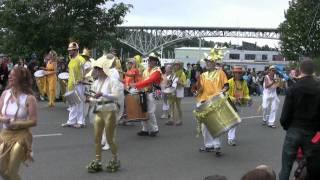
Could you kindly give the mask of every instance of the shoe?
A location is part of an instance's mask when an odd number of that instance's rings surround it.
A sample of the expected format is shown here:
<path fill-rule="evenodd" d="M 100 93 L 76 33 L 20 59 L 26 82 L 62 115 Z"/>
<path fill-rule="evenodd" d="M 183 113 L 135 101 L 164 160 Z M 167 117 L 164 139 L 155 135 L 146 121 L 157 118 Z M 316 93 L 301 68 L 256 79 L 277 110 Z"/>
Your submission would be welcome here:
<path fill-rule="evenodd" d="M 110 149 L 110 147 L 108 143 L 104 143 L 106 144 L 102 147 L 102 150 L 106 151 Z"/>
<path fill-rule="evenodd" d="M 268 122 L 264 121 L 262 123 L 263 126 L 267 125 L 267 123 Z"/>
<path fill-rule="evenodd" d="M 72 126 L 77 129 L 84 128 L 87 126 L 84 124 L 76 124 Z"/>
<path fill-rule="evenodd" d="M 150 132 L 149 136 L 152 137 L 156 137 L 159 131 L 153 131 L 155 132 Z"/>
<path fill-rule="evenodd" d="M 221 148 L 219 147 L 220 148 L 216 148 L 214 149 L 216 157 L 218 157 L 222 156 Z"/>
<path fill-rule="evenodd" d="M 119 161 L 114 160 L 110 160 L 108 164 L 106 165 L 106 169 L 107 171 L 112 173 L 118 171 L 118 170 L 120 167 L 120 161 L 118 160 Z"/>
<path fill-rule="evenodd" d="M 199 152 L 214 152 L 214 147 L 201 147 L 200 149 L 199 147 Z"/>
<path fill-rule="evenodd" d="M 149 133 L 146 131 L 141 131 L 136 134 L 139 136 L 149 136 Z"/>
<path fill-rule="evenodd" d="M 60 127 L 73 127 L 73 125 L 72 124 L 64 123 L 60 125 L 62 126 Z"/>
<path fill-rule="evenodd" d="M 103 169 L 102 170 L 102 165 L 100 161 L 94 160 L 92 162 L 91 161 L 87 167 L 89 173 L 94 173 L 102 171 Z"/>
<path fill-rule="evenodd" d="M 40 96 L 40 100 L 43 101 L 46 99 L 42 96 Z"/>
<path fill-rule="evenodd" d="M 160 118 L 161 119 L 168 119 L 168 115 L 166 114 L 162 114 Z"/>
<path fill-rule="evenodd" d="M 232 146 L 236 146 L 235 140 L 229 139 L 228 142 L 229 145 Z"/>
<path fill-rule="evenodd" d="M 169 120 L 164 124 L 169 126 L 174 125 L 174 122 L 171 120 Z"/>
<path fill-rule="evenodd" d="M 268 127 L 272 128 L 276 128 L 276 125 L 270 125 L 269 123 Z"/>
<path fill-rule="evenodd" d="M 174 125 L 179 126 L 183 124 L 184 123 L 180 120 L 174 123 L 176 124 Z"/>

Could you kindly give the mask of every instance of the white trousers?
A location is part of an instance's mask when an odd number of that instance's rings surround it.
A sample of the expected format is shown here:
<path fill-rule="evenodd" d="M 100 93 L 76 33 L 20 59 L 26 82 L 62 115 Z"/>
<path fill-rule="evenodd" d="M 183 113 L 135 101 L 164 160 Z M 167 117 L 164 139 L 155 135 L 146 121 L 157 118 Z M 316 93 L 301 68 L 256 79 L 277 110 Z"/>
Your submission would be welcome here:
<path fill-rule="evenodd" d="M 156 118 L 155 113 L 156 107 L 153 95 L 152 93 L 148 93 L 147 96 L 147 102 L 149 118 L 147 121 L 142 121 L 142 131 L 151 132 L 155 132 L 159 130 L 158 127 Z"/>
<path fill-rule="evenodd" d="M 83 85 L 79 84 L 80 85 L 76 85 L 75 88 L 77 90 L 78 94 L 82 100 L 80 104 L 72 106 L 68 108 L 69 112 L 69 118 L 67 122 L 67 124 L 78 124 L 83 125 L 85 124 L 84 109 L 85 111 L 84 102 L 85 97 L 84 92 L 85 89 Z"/>
<path fill-rule="evenodd" d="M 276 96 L 271 97 L 269 96 L 263 95 L 262 107 L 263 109 L 263 121 L 267 122 L 268 125 L 275 125 L 276 115 L 280 101 L 278 97 Z M 269 113 L 269 117 L 268 118 L 268 113 Z M 271 107 L 270 109 L 270 105 L 271 103 Z M 269 112 L 270 111 L 270 114 Z"/>

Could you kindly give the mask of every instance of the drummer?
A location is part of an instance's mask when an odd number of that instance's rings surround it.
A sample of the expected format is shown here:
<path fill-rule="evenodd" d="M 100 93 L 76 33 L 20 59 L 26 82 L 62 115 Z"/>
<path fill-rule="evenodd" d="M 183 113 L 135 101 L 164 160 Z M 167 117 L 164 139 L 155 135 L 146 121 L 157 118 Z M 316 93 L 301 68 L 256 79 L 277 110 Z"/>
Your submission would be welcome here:
<path fill-rule="evenodd" d="M 186 85 L 186 76 L 182 69 L 183 69 L 183 62 L 178 60 L 175 60 L 173 64 L 173 70 L 174 70 L 172 82 L 172 87 L 176 88 L 175 89 L 175 92 L 169 96 L 170 110 L 170 118 L 166 123 L 166 125 L 174 125 L 172 124 L 178 125 L 176 126 L 182 125 L 182 118 L 181 101 L 184 96 L 184 88 Z M 178 116 L 176 118 L 175 105 L 176 107 Z"/>
<path fill-rule="evenodd" d="M 126 89 L 129 89 L 129 85 L 132 83 L 135 83 L 141 80 L 141 76 L 138 68 L 137 67 L 136 62 L 134 58 L 129 58 L 127 64 L 127 72 L 125 73 L 124 84 Z"/>
<path fill-rule="evenodd" d="M 147 94 L 147 103 L 148 107 L 149 119 L 148 121 L 142 121 L 142 130 L 136 134 L 139 136 L 148 136 L 153 137 L 157 136 L 157 135 L 159 131 L 155 114 L 155 110 L 156 108 L 153 95 L 153 85 L 159 85 L 161 81 L 161 77 L 160 62 L 159 57 L 155 53 L 151 53 L 149 56 L 148 61 L 148 68 L 144 70 L 143 75 L 143 80 L 137 83 L 134 83 L 130 85 L 131 88 L 144 89 Z"/>
<path fill-rule="evenodd" d="M 46 67 L 44 70 L 45 70 L 46 80 L 47 81 L 46 86 L 47 93 L 49 101 L 48 103 L 48 107 L 53 107 L 55 106 L 56 94 L 57 75 L 57 57 L 58 59 L 57 53 L 53 50 L 51 50 L 48 55 L 48 59 Z"/>
<path fill-rule="evenodd" d="M 164 93 L 165 90 L 168 86 L 168 80 L 169 82 L 171 78 L 169 77 L 173 77 L 173 73 L 172 66 L 173 65 L 169 64 L 164 66 L 164 71 L 162 71 L 162 79 L 160 85 L 162 93 L 162 97 L 163 103 L 162 108 L 163 112 L 160 118 L 163 119 L 168 119 L 169 117 L 169 107 L 168 96 L 170 96 L 166 93 Z"/>
<path fill-rule="evenodd" d="M 102 156 L 102 151 L 101 142 L 103 134 L 106 133 L 106 138 L 111 150 L 112 158 L 109 162 L 106 167 L 109 172 L 113 172 L 117 171 L 120 166 L 120 162 L 118 159 L 118 149 L 114 139 L 116 127 L 116 123 L 119 110 L 119 100 L 123 95 L 123 87 L 118 80 L 110 77 L 110 68 L 114 60 L 113 61 L 114 57 L 113 55 L 110 56 L 107 55 L 100 58 L 94 62 L 94 74 L 97 76 L 97 80 L 94 81 L 92 89 L 96 94 L 89 100 L 95 102 L 96 102 L 94 113 L 95 113 L 94 127 L 95 149 L 95 158 L 87 167 L 88 171 L 92 173 L 102 171 L 102 162 L 101 164 Z M 113 59 L 108 59 L 108 57 L 113 58 Z"/>
<path fill-rule="evenodd" d="M 223 70 L 215 68 L 216 64 L 216 61 L 220 60 L 223 57 L 219 56 L 206 56 L 204 60 L 208 71 L 201 74 L 199 78 L 199 88 L 196 99 L 197 99 L 197 106 L 200 106 L 202 102 L 206 101 L 219 94 L 227 91 L 229 86 L 228 81 L 226 75 Z M 204 147 L 199 148 L 200 152 L 216 152 L 216 156 L 222 156 L 221 149 L 220 137 L 215 138 L 213 138 L 209 131 L 208 131 L 206 126 L 202 123 L 202 133 L 204 140 Z"/>
<path fill-rule="evenodd" d="M 69 92 L 75 90 L 77 91 L 79 96 L 80 96 L 81 102 L 80 104 L 71 106 L 68 110 L 70 111 L 69 113 L 69 117 L 67 122 L 62 124 L 62 127 L 70 127 L 81 128 L 85 127 L 85 122 L 83 110 L 84 110 L 84 102 L 83 100 L 85 99 L 84 92 L 84 85 L 81 83 L 84 77 L 83 68 L 83 64 L 85 63 L 85 59 L 81 56 L 79 54 L 79 47 L 77 43 L 75 42 L 71 42 L 68 46 L 68 51 L 70 56 L 70 60 L 68 65 L 69 69 L 68 90 Z"/>
<path fill-rule="evenodd" d="M 234 77 L 228 80 L 229 87 L 228 94 L 229 97 L 232 102 L 237 105 L 247 105 L 251 99 L 249 95 L 249 91 L 246 80 L 245 81 L 242 77 L 244 72 L 242 66 L 234 66 L 233 71 L 233 73 Z M 236 131 L 236 127 L 232 127 L 228 132 L 228 144 L 232 146 L 235 146 L 236 144 L 235 139 Z"/>

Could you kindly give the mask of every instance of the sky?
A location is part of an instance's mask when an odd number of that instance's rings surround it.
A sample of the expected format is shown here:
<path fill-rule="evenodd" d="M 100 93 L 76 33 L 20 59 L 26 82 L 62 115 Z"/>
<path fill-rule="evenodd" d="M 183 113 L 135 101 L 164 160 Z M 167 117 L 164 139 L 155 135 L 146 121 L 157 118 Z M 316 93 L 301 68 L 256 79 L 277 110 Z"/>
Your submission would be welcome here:
<path fill-rule="evenodd" d="M 132 4 L 133 8 L 125 18 L 125 23 L 122 25 L 137 26 L 195 26 L 218 27 L 246 27 L 269 28 L 277 28 L 280 23 L 284 21 L 284 12 L 289 6 L 289 0 L 117 0 L 114 2 L 122 2 Z M 246 39 L 246 41 L 253 42 L 257 42 L 258 45 L 262 45 L 266 44 L 277 47 L 278 41 L 268 40 Z M 227 38 L 211 39 L 209 40 L 224 41 L 231 41 L 236 44 L 241 43 L 243 39 Z"/>

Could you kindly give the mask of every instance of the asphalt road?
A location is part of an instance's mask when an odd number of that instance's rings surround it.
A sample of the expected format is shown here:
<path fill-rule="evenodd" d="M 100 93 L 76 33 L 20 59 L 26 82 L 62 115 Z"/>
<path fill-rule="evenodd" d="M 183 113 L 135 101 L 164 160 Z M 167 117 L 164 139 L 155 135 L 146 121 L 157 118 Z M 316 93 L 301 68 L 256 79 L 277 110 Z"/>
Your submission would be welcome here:
<path fill-rule="evenodd" d="M 230 180 L 238 180 L 247 171 L 261 164 L 265 164 L 271 166 L 278 174 L 281 164 L 281 151 L 285 133 L 277 122 L 278 128 L 272 129 L 261 125 L 261 112 L 257 112 L 258 107 L 261 102 L 261 97 L 254 97 L 254 103 L 252 107 L 242 108 L 240 114 L 243 120 L 237 131 L 237 146 L 233 147 L 227 145 L 226 135 L 223 135 L 223 143 L 222 150 L 224 155 L 218 158 L 212 153 L 201 153 L 197 151 L 203 142 L 202 138 L 196 138 L 196 123 L 192 114 L 196 101 L 192 98 L 185 98 L 183 101 L 183 113 L 184 123 L 181 127 L 171 126 L 166 126 L 164 120 L 158 118 L 158 122 L 160 131 L 159 136 L 155 138 L 149 137 L 140 137 L 135 134 L 140 130 L 140 126 L 118 126 L 116 139 L 119 146 L 119 153 L 122 167 L 119 172 L 114 173 L 102 172 L 94 174 L 87 173 L 85 166 L 94 158 L 93 128 L 90 122 L 88 127 L 83 129 L 65 128 L 60 127 L 60 124 L 66 121 L 68 114 L 66 107 L 63 103 L 58 103 L 55 108 L 47 108 L 45 102 L 39 102 L 39 121 L 38 126 L 32 129 L 34 136 L 33 148 L 35 161 L 27 167 L 22 166 L 20 171 L 23 179 L 32 180 L 102 180 L 106 179 L 111 180 L 202 180 L 206 176 L 216 174 L 225 175 Z M 104 151 L 103 156 L 104 164 L 109 160 L 111 156 L 109 151 Z M 158 102 L 156 115 L 160 118 L 161 110 L 161 105 L 159 100 Z"/>

